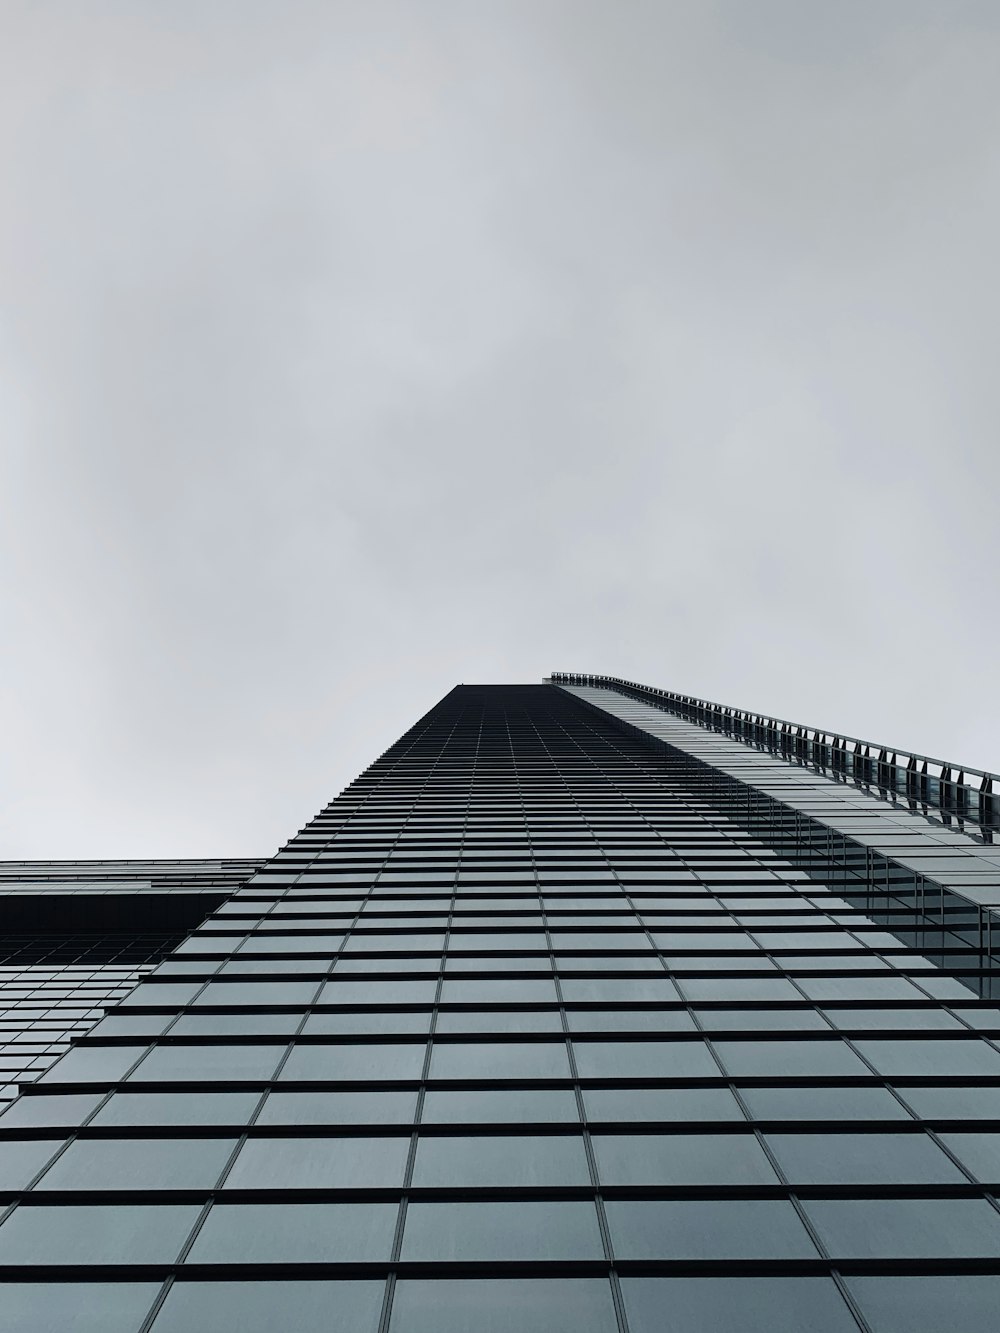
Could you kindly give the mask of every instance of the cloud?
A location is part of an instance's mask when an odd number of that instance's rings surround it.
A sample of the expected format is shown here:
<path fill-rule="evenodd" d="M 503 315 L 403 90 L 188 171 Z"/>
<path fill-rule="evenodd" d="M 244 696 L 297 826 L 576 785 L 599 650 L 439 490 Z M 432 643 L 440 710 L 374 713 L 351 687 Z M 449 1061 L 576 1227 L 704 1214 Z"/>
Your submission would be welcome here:
<path fill-rule="evenodd" d="M 535 680 L 552 668 L 601 670 L 1000 768 L 1000 720 L 990 703 L 998 637 L 991 609 L 997 546 L 996 236 L 1000 215 L 994 86 L 1000 34 L 994 5 L 731 3 L 347 4 L 9 4 L 0 23 L 0 172 L 8 195 L 0 224 L 0 420 L 8 481 L 0 499 L 5 740 L 0 856 L 267 853 L 460 679 Z"/>

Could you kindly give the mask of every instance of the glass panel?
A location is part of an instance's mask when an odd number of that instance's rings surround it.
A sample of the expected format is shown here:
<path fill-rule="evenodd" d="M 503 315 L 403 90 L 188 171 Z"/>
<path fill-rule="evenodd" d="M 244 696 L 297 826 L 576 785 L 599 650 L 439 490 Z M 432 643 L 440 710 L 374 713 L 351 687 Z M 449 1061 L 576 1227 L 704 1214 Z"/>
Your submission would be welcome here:
<path fill-rule="evenodd" d="M 384 1283 L 380 1281 L 254 1281 L 236 1282 L 174 1282 L 151 1333 L 201 1333 L 273 1333 L 284 1328 L 299 1333 L 377 1333 L 383 1297 Z"/>
<path fill-rule="evenodd" d="M 584 1094 L 588 1117 L 593 1121 L 732 1121 L 744 1118 L 737 1102 L 727 1088 L 629 1089 L 587 1089 Z"/>
<path fill-rule="evenodd" d="M 310 1189 L 401 1188 L 410 1142 L 409 1137 L 294 1138 L 254 1138 L 244 1144 L 225 1182 L 225 1189 Z"/>
<path fill-rule="evenodd" d="M 236 1145 L 236 1139 L 183 1139 L 75 1140 L 41 1179 L 38 1190 L 131 1190 L 212 1189 Z"/>
<path fill-rule="evenodd" d="M 640 1134 L 618 1135 L 596 1134 L 592 1136 L 600 1176 L 604 1185 L 776 1184 L 777 1178 L 753 1133 L 731 1134 Z"/>
<path fill-rule="evenodd" d="M 428 1091 L 425 1097 L 422 1119 L 424 1123 L 433 1124 L 578 1121 L 576 1098 L 570 1089 L 489 1089 L 463 1091 Z"/>
<path fill-rule="evenodd" d="M 311 1014 L 306 1021 L 303 1031 L 309 1035 L 332 1035 L 336 1036 L 413 1034 L 425 1035 L 429 1032 L 431 1011 L 370 1011 Z"/>
<path fill-rule="evenodd" d="M 286 1049 L 282 1044 L 269 1045 L 210 1045 L 198 1046 L 168 1045 L 155 1047 L 132 1075 L 130 1081 L 173 1081 L 206 1080 L 220 1082 L 232 1080 L 260 1081 L 269 1079 Z"/>
<path fill-rule="evenodd" d="M 101 1101 L 104 1094 L 98 1093 L 80 1094 L 22 1095 L 5 1110 L 0 1124 L 4 1130 L 23 1127 L 74 1126 L 83 1122 L 86 1118 Z"/>
<path fill-rule="evenodd" d="M 0 1333 L 136 1333 L 159 1291 L 160 1283 L 4 1282 L 0 1307 Z"/>
<path fill-rule="evenodd" d="M 816 1251 L 791 1204 L 783 1200 L 728 1200 L 606 1201 L 605 1207 L 617 1256 L 630 1259 L 817 1258 Z"/>
<path fill-rule="evenodd" d="M 964 1133 L 942 1134 L 941 1139 L 946 1145 L 980 1181 L 993 1184 L 1000 1181 L 1000 1133 Z"/>
<path fill-rule="evenodd" d="M 403 1261 L 441 1261 L 570 1260 L 602 1259 L 604 1255 L 594 1205 L 589 1202 L 515 1202 L 411 1203 L 407 1213 L 401 1257 Z"/>
<path fill-rule="evenodd" d="M 51 1264 L 172 1264 L 200 1213 L 198 1205 L 96 1205 L 30 1206 L 22 1205 L 15 1210 L 0 1227 L 0 1263 L 16 1265 Z"/>
<path fill-rule="evenodd" d="M 535 1011 L 507 1011 L 503 1010 L 481 1011 L 452 1011 L 444 1010 L 439 1013 L 435 1030 L 436 1034 L 545 1032 L 552 1033 L 562 1033 L 561 1016 L 557 1010 Z"/>
<path fill-rule="evenodd" d="M 791 1278 L 787 1277 L 623 1278 L 621 1286 L 632 1333 L 698 1333 L 857 1333 L 857 1325 L 832 1280 L 822 1277 Z M 664 1314 L 669 1310 L 669 1324 L 664 1323 Z"/>
<path fill-rule="evenodd" d="M 389 1259 L 398 1211 L 396 1203 L 300 1204 L 216 1204 L 211 1210 L 192 1247 L 189 1258 L 192 1263 L 302 1263 L 383 1262 Z"/>
<path fill-rule="evenodd" d="M 828 1120 L 834 1122 L 849 1122 L 855 1120 L 909 1119 L 905 1108 L 887 1091 L 880 1087 L 800 1087 L 789 1085 L 775 1088 L 742 1087 L 738 1090 L 755 1118 L 763 1120 Z"/>
<path fill-rule="evenodd" d="M 425 1043 L 403 1044 L 332 1044 L 302 1044 L 295 1046 L 280 1075 L 282 1080 L 415 1080 L 420 1078 L 424 1063 Z"/>
<path fill-rule="evenodd" d="M 25 1187 L 63 1144 L 63 1139 L 0 1140 L 0 1190 L 19 1190 Z"/>
<path fill-rule="evenodd" d="M 374 1124 L 411 1124 L 415 1116 L 417 1095 L 415 1091 L 395 1091 L 381 1090 L 369 1092 L 276 1092 L 269 1094 L 256 1123 L 260 1125 L 297 1124 L 303 1125 Z"/>
<path fill-rule="evenodd" d="M 960 1276 L 918 1276 L 892 1277 L 847 1276 L 845 1281 L 874 1333 L 937 1333 L 950 1328 L 978 1331 L 994 1328 L 1000 1301 L 1000 1276 L 964 1274 Z"/>
<path fill-rule="evenodd" d="M 768 1134 L 767 1141 L 787 1179 L 793 1184 L 960 1183 L 966 1178 L 925 1133 L 881 1134 L 824 1133 L 820 1134 Z"/>
<path fill-rule="evenodd" d="M 720 1077 L 720 1071 L 704 1043 L 697 1041 L 640 1041 L 592 1042 L 576 1039 L 573 1044 L 580 1078 L 619 1078 Z"/>
<path fill-rule="evenodd" d="M 435 1043 L 430 1069 L 431 1077 L 440 1079 L 553 1078 L 569 1078 L 570 1072 L 565 1044 L 552 1042 L 523 1043 L 511 1042 L 482 1042 L 478 1043 Z"/>
<path fill-rule="evenodd" d="M 92 1121 L 99 1126 L 129 1125 L 242 1125 L 249 1121 L 260 1099 L 259 1092 L 220 1092 L 199 1091 L 190 1093 L 115 1093 Z"/>
<path fill-rule="evenodd" d="M 431 1281 L 399 1280 L 396 1285 L 389 1333 L 501 1333 L 616 1333 L 617 1325 L 609 1282 L 603 1278 L 579 1279 L 557 1278 L 543 1279 L 503 1278 Z"/>
<path fill-rule="evenodd" d="M 882 1073 L 890 1076 L 901 1075 L 1000 1075 L 1000 1054 L 981 1040 L 956 1038 L 946 1039 L 923 1038 L 915 1040 L 860 1040 L 855 1043 L 859 1051 Z"/>
<path fill-rule="evenodd" d="M 933 1119 L 1000 1120 L 1000 1086 L 971 1086 L 953 1085 L 949 1086 L 908 1086 L 899 1088 L 899 1094 L 920 1116 Z"/>
<path fill-rule="evenodd" d="M 803 1200 L 803 1205 L 832 1255 L 847 1258 L 872 1258 L 995 1257 L 1000 1247 L 1000 1216 L 982 1199 L 892 1199 L 838 1200 Z"/>
<path fill-rule="evenodd" d="M 655 1032 L 696 1031 L 695 1025 L 687 1010 L 647 1009 L 643 1010 L 627 1009 L 612 1010 L 568 1010 L 567 1017 L 571 1031 L 578 1032 L 616 1031 L 630 1032 L 651 1031 Z"/>
<path fill-rule="evenodd" d="M 40 1079 L 40 1083 L 87 1082 L 113 1082 L 123 1077 L 146 1050 L 147 1046 L 97 1046 L 81 1045 L 67 1052 Z"/>
<path fill-rule="evenodd" d="M 777 1041 L 715 1041 L 714 1046 L 729 1073 L 737 1077 L 868 1075 L 870 1071 L 846 1044 L 840 1041 L 814 1041 L 789 1039 Z"/>
<path fill-rule="evenodd" d="M 480 1136 L 469 1137 L 447 1136 L 422 1136 L 418 1144 L 412 1184 L 415 1188 L 480 1187 L 586 1186 L 591 1183 L 582 1137 L 562 1135 L 532 1136 L 523 1135 Z"/>

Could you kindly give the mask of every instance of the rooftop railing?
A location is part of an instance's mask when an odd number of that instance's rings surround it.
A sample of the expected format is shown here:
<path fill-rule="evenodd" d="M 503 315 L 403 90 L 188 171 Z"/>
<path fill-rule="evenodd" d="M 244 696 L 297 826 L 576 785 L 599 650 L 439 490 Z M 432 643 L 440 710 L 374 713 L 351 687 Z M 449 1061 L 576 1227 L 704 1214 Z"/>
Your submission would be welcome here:
<path fill-rule="evenodd" d="M 907 809 L 992 843 L 1000 825 L 1000 775 L 851 736 L 811 728 L 804 725 L 609 676 L 589 673 L 555 672 L 548 678 L 552 683 L 614 689 L 711 730 L 734 737 L 751 746 L 812 769 L 838 781 L 849 782 L 894 803 L 905 802 Z"/>

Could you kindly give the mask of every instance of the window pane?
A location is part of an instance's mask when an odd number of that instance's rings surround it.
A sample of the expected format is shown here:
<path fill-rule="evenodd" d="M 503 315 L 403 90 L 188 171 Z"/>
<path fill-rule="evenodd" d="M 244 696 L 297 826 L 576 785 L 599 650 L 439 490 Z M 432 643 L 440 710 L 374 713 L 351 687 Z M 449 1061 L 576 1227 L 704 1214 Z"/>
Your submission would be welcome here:
<path fill-rule="evenodd" d="M 604 1258 L 594 1205 L 589 1202 L 518 1202 L 446 1203 L 412 1203 L 408 1208 L 401 1257 L 403 1261 L 579 1260 Z"/>
<path fill-rule="evenodd" d="M 635 1010 L 620 1009 L 616 1010 L 571 1010 L 567 1013 L 570 1029 L 575 1032 L 622 1031 L 647 1031 L 667 1033 L 677 1031 L 696 1031 L 695 1024 L 688 1012 L 684 1010 L 651 1009 Z"/>
<path fill-rule="evenodd" d="M 97 1046 L 81 1045 L 69 1051 L 50 1068 L 39 1081 L 43 1083 L 84 1082 L 113 1082 L 123 1077 L 146 1050 L 147 1046 Z"/>
<path fill-rule="evenodd" d="M 680 1121 L 743 1120 L 743 1115 L 737 1102 L 727 1088 L 715 1088 L 589 1089 L 583 1094 L 590 1121 Z"/>
<path fill-rule="evenodd" d="M 236 1139 L 184 1139 L 136 1139 L 114 1140 L 79 1139 L 69 1145 L 36 1187 L 43 1190 L 127 1190 L 212 1189 L 236 1145 Z"/>
<path fill-rule="evenodd" d="M 888 1075 L 1000 1075 L 1000 1054 L 979 1039 L 942 1039 L 922 1038 L 915 1040 L 860 1040 L 856 1042 L 858 1050 L 882 1073 Z"/>
<path fill-rule="evenodd" d="M 561 1035 L 562 1025 L 558 1010 L 531 1011 L 527 1010 L 450 1011 L 444 1010 L 439 1013 L 435 1031 L 441 1035 L 470 1033 L 514 1033 L 543 1032 Z"/>
<path fill-rule="evenodd" d="M 800 1076 L 869 1075 L 869 1070 L 844 1042 L 838 1040 L 816 1041 L 790 1039 L 778 1041 L 718 1041 L 713 1044 L 729 1073 L 737 1077 L 776 1076 Z"/>
<path fill-rule="evenodd" d="M 544 1136 L 507 1135 L 503 1136 L 422 1136 L 418 1144 L 412 1184 L 416 1187 L 517 1187 L 590 1185 L 590 1176 L 582 1139 L 577 1135 L 550 1135 Z"/>
<path fill-rule="evenodd" d="M 946 1145 L 981 1182 L 993 1184 L 1000 1181 L 1000 1133 L 964 1133 L 942 1134 L 941 1138 Z"/>
<path fill-rule="evenodd" d="M 995 1326 L 1000 1302 L 1000 1276 L 965 1274 L 960 1276 L 848 1277 L 844 1280 L 875 1333 L 940 1333 L 945 1329 L 986 1330 Z"/>
<path fill-rule="evenodd" d="M 61 1139 L 0 1140 L 0 1190 L 18 1190 L 24 1188 L 63 1144 Z"/>
<path fill-rule="evenodd" d="M 754 1117 L 763 1120 L 828 1120 L 838 1122 L 868 1119 L 909 1119 L 904 1108 L 889 1092 L 879 1087 L 799 1087 L 790 1085 L 776 1088 L 741 1087 L 739 1091 Z"/>
<path fill-rule="evenodd" d="M 244 1144 L 225 1182 L 225 1189 L 308 1189 L 401 1188 L 410 1141 L 409 1137 L 343 1138 L 254 1138 Z"/>
<path fill-rule="evenodd" d="M 857 1333 L 857 1325 L 831 1279 L 820 1277 L 810 1278 L 764 1277 L 748 1278 L 716 1277 L 708 1278 L 624 1278 L 621 1285 L 632 1333 L 695 1333 Z M 669 1310 L 669 1325 L 663 1320 Z"/>
<path fill-rule="evenodd" d="M 84 1333 L 136 1333 L 160 1288 L 160 1283 L 50 1283 L 4 1282 L 0 1305 L 0 1333 Z"/>
<path fill-rule="evenodd" d="M 124 1264 L 137 1263 L 168 1264 L 174 1262 L 200 1212 L 199 1206 L 173 1205 L 26 1206 L 22 1204 L 0 1227 L 0 1264 Z"/>
<path fill-rule="evenodd" d="M 373 1092 L 276 1092 L 269 1094 L 256 1123 L 260 1125 L 295 1124 L 305 1125 L 372 1124 L 410 1124 L 414 1119 L 417 1095 L 415 1091 L 384 1091 Z"/>
<path fill-rule="evenodd" d="M 258 1281 L 236 1282 L 174 1282 L 162 1309 L 154 1323 L 152 1333 L 264 1333 L 293 1329 L 295 1333 L 377 1333 L 385 1285 L 379 1281 Z"/>
<path fill-rule="evenodd" d="M 396 1285 L 389 1333 L 491 1333 L 616 1333 L 617 1325 L 609 1284 L 606 1279 L 532 1279 L 514 1278 L 429 1281 L 399 1280 Z"/>
<path fill-rule="evenodd" d="M 425 1056 L 425 1043 L 403 1044 L 300 1044 L 294 1048 L 280 1075 L 282 1080 L 359 1080 L 415 1080 L 420 1078 Z"/>
<path fill-rule="evenodd" d="M 1000 1242 L 1000 1216 L 982 1199 L 892 1199 L 838 1200 L 804 1200 L 803 1205 L 833 1256 L 848 1258 L 916 1257 L 979 1257 L 996 1256 Z"/>
<path fill-rule="evenodd" d="M 204 1080 L 222 1082 L 233 1080 L 262 1081 L 271 1077 L 286 1048 L 281 1044 L 269 1045 L 215 1045 L 197 1046 L 167 1045 L 155 1047 L 131 1076 L 132 1082 Z"/>
<path fill-rule="evenodd" d="M 788 1180 L 793 1184 L 960 1183 L 966 1178 L 926 1134 L 878 1134 L 827 1133 L 823 1134 L 769 1134 L 766 1139 Z"/>
<path fill-rule="evenodd" d="M 396 1203 L 321 1204 L 217 1204 L 212 1208 L 191 1249 L 189 1260 L 193 1263 L 298 1263 L 385 1262 L 389 1258 L 398 1210 Z"/>
<path fill-rule="evenodd" d="M 753 1133 L 704 1135 L 694 1134 L 640 1134 L 618 1135 L 596 1134 L 592 1136 L 601 1181 L 607 1185 L 776 1184 L 777 1178 Z"/>
<path fill-rule="evenodd" d="M 428 1091 L 425 1097 L 422 1120 L 427 1124 L 578 1121 L 578 1111 L 575 1096 L 570 1089 L 491 1089 L 460 1091 Z"/>
<path fill-rule="evenodd" d="M 241 1125 L 248 1122 L 261 1098 L 258 1092 L 222 1092 L 199 1091 L 188 1093 L 178 1092 L 116 1093 L 106 1103 L 92 1122 L 99 1126 L 132 1125 Z"/>
<path fill-rule="evenodd" d="M 1000 1086 L 969 1086 L 953 1085 L 949 1086 L 908 1086 L 899 1088 L 900 1095 L 920 1116 L 933 1119 L 1000 1120 Z"/>
<path fill-rule="evenodd" d="M 782 1200 L 727 1200 L 607 1201 L 605 1207 L 617 1256 L 631 1259 L 816 1258 L 816 1250 L 790 1203 Z"/>
<path fill-rule="evenodd" d="M 104 1094 L 98 1093 L 80 1094 L 22 1095 L 5 1110 L 0 1125 L 5 1130 L 29 1126 L 37 1127 L 72 1126 L 82 1123 L 101 1101 Z"/>
<path fill-rule="evenodd" d="M 720 1071 L 704 1043 L 697 1041 L 641 1041 L 593 1042 L 576 1039 L 573 1044 L 580 1078 L 626 1078 L 720 1077 Z"/>
<path fill-rule="evenodd" d="M 565 1044 L 561 1042 L 518 1043 L 514 1042 L 435 1043 L 430 1070 L 432 1078 L 446 1079 L 547 1078 L 569 1078 L 570 1072 Z"/>

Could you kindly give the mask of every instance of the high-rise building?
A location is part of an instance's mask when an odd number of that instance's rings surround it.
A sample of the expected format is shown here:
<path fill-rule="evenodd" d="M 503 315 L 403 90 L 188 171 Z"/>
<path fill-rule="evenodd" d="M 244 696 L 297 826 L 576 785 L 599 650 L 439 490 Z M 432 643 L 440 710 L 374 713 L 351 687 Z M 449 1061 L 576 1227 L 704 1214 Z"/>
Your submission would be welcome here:
<path fill-rule="evenodd" d="M 147 973 L 0 1115 L 0 1333 L 738 1333 L 932 1333 L 993 1330 L 1000 1296 L 1000 1013 L 994 1005 L 993 913 L 1000 905 L 1000 806 L 989 775 L 605 677 L 563 674 L 537 686 L 459 686 L 249 878 L 227 883 L 151 952 Z M 141 935 L 141 892 L 121 921 Z"/>

